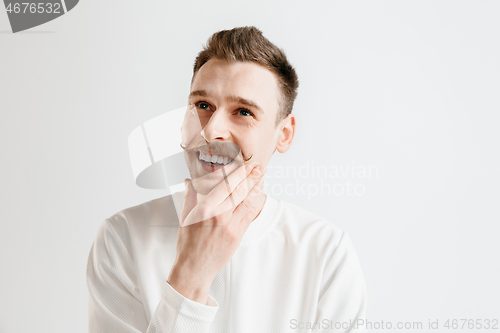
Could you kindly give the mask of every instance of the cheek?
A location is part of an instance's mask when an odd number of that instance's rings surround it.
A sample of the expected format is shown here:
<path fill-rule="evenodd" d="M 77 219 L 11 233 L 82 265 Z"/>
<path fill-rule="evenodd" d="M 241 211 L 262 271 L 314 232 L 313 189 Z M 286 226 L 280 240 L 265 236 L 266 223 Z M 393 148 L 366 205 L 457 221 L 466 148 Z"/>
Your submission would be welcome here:
<path fill-rule="evenodd" d="M 261 134 L 256 142 L 261 155 L 263 155 L 268 156 L 269 152 L 273 152 L 275 148 L 276 134 L 276 132 L 274 128 L 269 128 L 264 131 Z"/>
<path fill-rule="evenodd" d="M 254 159 L 260 160 L 261 156 L 265 155 L 265 139 L 261 137 L 251 137 L 253 138 L 248 138 L 243 142 L 242 142 L 240 147 L 242 150 L 246 158 L 247 158 L 253 155 L 253 159 L 251 160 L 256 160 Z"/>
<path fill-rule="evenodd" d="M 197 135 L 201 133 L 201 126 L 200 121 L 198 117 L 193 115 L 194 114 L 187 113 L 184 118 L 181 130 L 182 142 L 186 144 L 187 144 L 194 139 Z"/>

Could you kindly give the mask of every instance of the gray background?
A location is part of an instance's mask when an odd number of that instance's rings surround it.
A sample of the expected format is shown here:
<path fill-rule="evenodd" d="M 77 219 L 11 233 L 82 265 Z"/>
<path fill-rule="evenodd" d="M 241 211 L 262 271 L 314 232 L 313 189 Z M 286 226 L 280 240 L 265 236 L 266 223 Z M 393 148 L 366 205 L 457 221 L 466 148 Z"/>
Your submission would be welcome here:
<path fill-rule="evenodd" d="M 129 132 L 147 119 L 185 105 L 195 54 L 213 31 L 245 25 L 257 25 L 269 39 L 285 49 L 298 72 L 301 86 L 295 108 L 298 126 L 294 144 L 287 154 L 275 155 L 271 165 L 343 167 L 376 166 L 379 175 L 363 178 L 353 174 L 325 179 L 331 184 L 362 184 L 363 195 L 298 193 L 276 195 L 326 218 L 350 233 L 362 264 L 368 288 L 370 321 L 419 321 L 455 319 L 500 319 L 499 215 L 499 174 L 500 40 L 500 1 L 255 1 L 251 2 L 217 1 L 84 1 L 64 16 L 21 34 L 11 34 L 5 10 L 0 8 L 0 104 L 1 192 L 0 224 L 0 332 L 87 332 L 86 259 L 97 229 L 104 219 L 124 208 L 165 195 L 161 190 L 145 190 L 135 186 L 129 162 L 127 140 Z M 275 191 L 296 179 L 269 177 Z M 302 184 L 320 184 L 320 179 L 307 175 L 296 180 Z"/>

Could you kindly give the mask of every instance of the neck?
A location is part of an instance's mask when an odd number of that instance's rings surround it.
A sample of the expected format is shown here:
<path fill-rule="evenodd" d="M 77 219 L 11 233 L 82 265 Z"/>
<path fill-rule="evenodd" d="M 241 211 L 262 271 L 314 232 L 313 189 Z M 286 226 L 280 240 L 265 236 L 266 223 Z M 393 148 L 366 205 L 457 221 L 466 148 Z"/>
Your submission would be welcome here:
<path fill-rule="evenodd" d="M 254 203 L 254 205 L 257 209 L 258 212 L 254 219 L 252 221 L 256 219 L 260 214 L 262 210 L 264 205 L 267 198 L 266 194 L 265 194 L 261 192 L 256 199 Z"/>

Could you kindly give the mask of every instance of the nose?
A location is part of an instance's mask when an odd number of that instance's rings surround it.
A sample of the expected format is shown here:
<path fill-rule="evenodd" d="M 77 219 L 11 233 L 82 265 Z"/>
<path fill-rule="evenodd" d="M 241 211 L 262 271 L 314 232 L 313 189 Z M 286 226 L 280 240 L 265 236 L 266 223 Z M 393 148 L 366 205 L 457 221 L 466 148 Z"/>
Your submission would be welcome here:
<path fill-rule="evenodd" d="M 214 111 L 211 116 L 208 122 L 204 127 L 201 132 L 201 134 L 207 142 L 218 140 L 227 140 L 229 137 L 229 121 L 226 114 L 223 109 L 219 109 Z"/>

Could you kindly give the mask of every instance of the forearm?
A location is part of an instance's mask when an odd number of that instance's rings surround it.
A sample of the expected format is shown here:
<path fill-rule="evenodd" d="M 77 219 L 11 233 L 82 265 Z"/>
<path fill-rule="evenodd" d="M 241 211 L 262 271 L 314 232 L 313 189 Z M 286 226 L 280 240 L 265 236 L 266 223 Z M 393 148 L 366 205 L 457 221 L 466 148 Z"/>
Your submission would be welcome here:
<path fill-rule="evenodd" d="M 148 307 L 144 302 L 143 291 L 138 289 L 137 273 L 134 258 L 129 254 L 133 253 L 129 240 L 127 225 L 124 221 L 117 218 L 110 220 L 106 219 L 101 226 L 89 254 L 87 269 L 87 284 L 89 292 L 89 332 L 163 333 L 176 332 L 204 333 L 208 332 L 219 306 L 216 300 L 208 296 L 204 303 L 191 300 L 185 297 L 167 283 L 162 286 L 159 302 L 153 314 L 150 317 L 146 311 Z"/>

